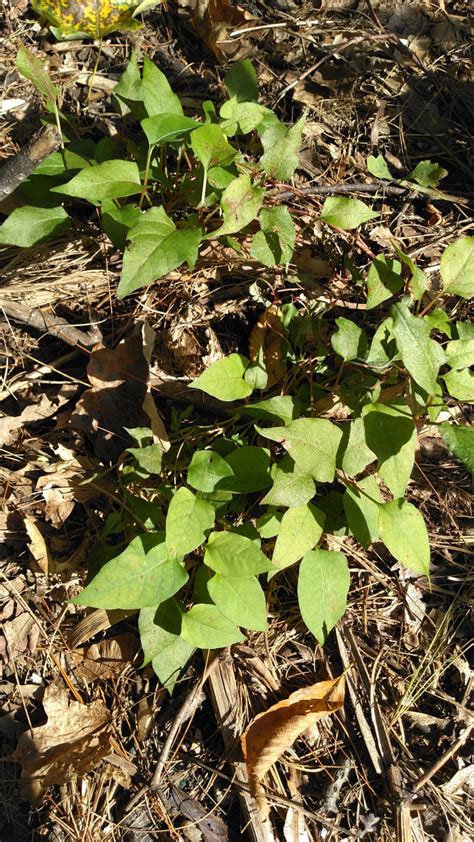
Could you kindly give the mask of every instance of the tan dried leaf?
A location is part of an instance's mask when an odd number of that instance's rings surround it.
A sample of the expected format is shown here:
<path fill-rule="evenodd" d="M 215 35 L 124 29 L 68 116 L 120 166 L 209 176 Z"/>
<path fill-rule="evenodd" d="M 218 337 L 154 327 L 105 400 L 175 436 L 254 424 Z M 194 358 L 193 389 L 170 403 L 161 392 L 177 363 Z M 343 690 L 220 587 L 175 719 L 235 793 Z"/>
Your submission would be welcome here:
<path fill-rule="evenodd" d="M 112 638 L 108 638 L 86 647 L 83 652 L 72 652 L 73 658 L 81 675 L 88 683 L 99 679 L 103 680 L 108 679 L 121 672 L 132 660 L 138 648 L 136 638 L 133 634 L 125 633 Z"/>
<path fill-rule="evenodd" d="M 19 416 L 7 416 L 0 418 L 0 446 L 5 446 L 12 445 L 18 437 L 22 428 L 29 423 L 41 421 L 51 417 L 57 412 L 60 404 L 59 400 L 52 400 L 44 392 L 38 400 L 33 396 L 32 401 L 25 407 Z"/>
<path fill-rule="evenodd" d="M 133 443 L 125 428 L 150 427 L 156 439 L 165 450 L 169 445 L 167 434 L 149 392 L 149 364 L 154 338 L 153 329 L 140 323 L 135 329 L 134 333 L 125 339 L 113 350 L 99 347 L 92 351 L 88 366 L 88 377 L 92 387 L 84 392 L 71 419 L 71 423 L 78 428 L 84 430 L 93 443 L 95 452 L 98 457 L 113 460 L 118 459 L 125 449 Z"/>
<path fill-rule="evenodd" d="M 287 334 L 281 320 L 281 309 L 276 305 L 271 305 L 259 318 L 251 333 L 249 343 L 249 357 L 252 362 L 256 362 L 262 349 L 268 378 L 266 389 L 272 386 L 283 378 L 285 371 L 283 363 Z"/>
<path fill-rule="evenodd" d="M 25 514 L 24 519 L 24 524 L 29 538 L 28 547 L 33 557 L 43 573 L 47 575 L 55 571 L 55 564 L 52 558 L 43 536 L 34 518 Z"/>
<path fill-rule="evenodd" d="M 250 789 L 263 816 L 267 818 L 269 814 L 269 807 L 261 781 L 268 770 L 293 743 L 309 728 L 317 721 L 341 708 L 344 702 L 345 678 L 342 674 L 336 679 L 323 681 L 297 691 L 262 713 L 256 716 L 241 737 L 242 748 L 249 778 Z"/>
<path fill-rule="evenodd" d="M 13 758 L 22 765 L 23 796 L 34 804 L 39 803 L 44 793 L 49 786 L 56 784 L 60 785 L 76 777 L 80 777 L 92 769 L 110 752 L 109 737 L 110 714 L 104 703 L 100 700 L 87 704 L 71 701 L 67 689 L 52 685 L 45 690 L 43 706 L 48 719 L 47 724 L 21 734 Z"/>

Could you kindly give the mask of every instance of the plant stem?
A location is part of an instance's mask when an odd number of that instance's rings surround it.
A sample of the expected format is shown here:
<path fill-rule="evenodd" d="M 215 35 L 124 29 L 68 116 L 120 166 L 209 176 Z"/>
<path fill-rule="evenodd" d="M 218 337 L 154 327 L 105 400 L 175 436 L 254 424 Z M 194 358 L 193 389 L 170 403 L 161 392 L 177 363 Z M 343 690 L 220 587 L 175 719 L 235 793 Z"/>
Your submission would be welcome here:
<path fill-rule="evenodd" d="M 151 162 L 151 158 L 153 153 L 154 147 L 152 144 L 148 149 L 144 175 L 143 188 L 140 197 L 138 206 L 141 210 L 144 199 L 147 194 L 147 187 Z"/>

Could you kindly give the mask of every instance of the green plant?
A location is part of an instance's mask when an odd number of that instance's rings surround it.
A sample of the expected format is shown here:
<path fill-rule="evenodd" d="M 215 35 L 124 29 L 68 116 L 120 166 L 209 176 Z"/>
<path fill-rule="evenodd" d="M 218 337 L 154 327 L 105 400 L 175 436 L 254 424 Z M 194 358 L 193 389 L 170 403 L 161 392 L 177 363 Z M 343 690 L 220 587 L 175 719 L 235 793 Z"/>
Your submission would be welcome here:
<path fill-rule="evenodd" d="M 202 121 L 184 115 L 181 103 L 162 72 L 145 56 L 142 71 L 134 54 L 114 90 L 113 99 L 123 119 L 119 139 L 105 137 L 97 142 L 73 140 L 40 164 L 20 189 L 28 204 L 14 210 L 0 228 L 0 243 L 28 247 L 69 226 L 73 216 L 83 217 L 88 204 L 97 208 L 102 228 L 115 246 L 124 250 L 123 267 L 117 293 L 120 299 L 186 263 L 193 269 L 202 243 L 215 239 L 267 266 L 291 261 L 295 239 L 295 227 L 288 209 L 267 198 L 267 185 L 291 179 L 296 167 L 305 117 L 289 128 L 269 109 L 259 104 L 255 72 L 249 60 L 234 64 L 225 80 L 230 97 L 217 112 L 212 101 L 204 101 Z M 74 125 L 59 112 L 57 87 L 50 80 L 41 62 L 22 46 L 16 59 L 19 70 L 37 85 L 47 107 L 61 122 L 66 138 L 74 134 Z"/>
<path fill-rule="evenodd" d="M 231 418 L 210 429 L 188 421 L 188 411 L 172 418 L 171 449 L 165 454 L 148 429 L 128 430 L 138 446 L 128 449 L 118 471 L 119 494 L 125 504 L 110 513 L 93 553 L 86 587 L 73 602 L 83 605 L 137 610 L 144 657 L 170 691 L 195 649 L 226 646 L 243 639 L 243 630 L 266 631 L 268 598 L 274 605 L 282 574 L 296 587 L 302 620 L 322 645 L 344 611 L 350 583 L 347 555 L 353 540 L 363 549 L 379 541 L 393 559 L 419 575 L 429 576 L 430 554 L 429 537 L 422 513 L 405 497 L 414 465 L 418 430 L 426 424 L 437 425 L 450 450 L 471 469 L 474 461 L 473 430 L 444 420 L 447 408 L 473 399 L 473 325 L 451 318 L 441 305 L 446 296 L 468 299 L 474 293 L 474 237 L 461 237 L 442 252 L 438 292 L 428 294 L 428 276 L 397 246 L 373 260 L 364 278 L 357 278 L 362 309 L 336 319 L 330 308 L 265 301 L 266 310 L 251 338 L 249 357 L 233 352 L 207 368 L 190 386 L 224 402 L 236 402 Z M 130 160 L 117 160 L 112 141 L 99 141 L 86 156 L 70 145 L 62 155 L 52 156 L 28 183 L 33 190 L 35 177 L 59 179 L 53 195 L 77 196 L 98 206 L 105 232 L 126 252 L 119 291 L 122 296 L 186 261 L 193 265 L 200 241 L 218 237 L 269 266 L 291 261 L 296 230 L 286 207 L 263 206 L 267 179 L 288 180 L 295 169 L 303 121 L 289 129 L 256 102 L 255 74 L 248 61 L 234 66 L 226 80 L 231 97 L 217 114 L 210 103 L 204 104 L 205 122 L 199 125 L 185 115 L 163 76 L 147 61 L 141 75 L 134 57 L 114 93 L 121 110 L 135 116 L 149 141 L 146 149 L 129 143 Z M 377 215 L 363 203 L 349 198 L 328 198 L 320 215 L 328 230 L 353 230 Z M 443 176 L 439 168 L 424 161 L 410 177 L 423 179 L 428 191 Z M 15 211 L 2 227 L 4 243 L 19 239 Z M 392 177 L 377 158 L 378 177 Z"/>
<path fill-rule="evenodd" d="M 170 691 L 195 648 L 212 649 L 243 640 L 242 629 L 264 631 L 267 626 L 267 598 L 276 599 L 282 571 L 296 587 L 301 618 L 321 644 L 345 610 L 350 581 L 347 554 L 350 536 L 364 549 L 377 542 L 384 544 L 391 558 L 418 574 L 429 577 L 430 549 L 427 529 L 421 511 L 404 497 L 414 465 L 418 429 L 428 422 L 435 424 L 446 403 L 472 399 L 473 326 L 451 321 L 443 309 L 420 306 L 424 294 L 412 291 L 413 267 L 402 254 L 406 271 L 392 261 L 389 278 L 376 266 L 381 287 L 392 296 L 392 275 L 397 267 L 400 296 L 375 325 L 360 326 L 355 320 L 298 309 L 291 303 L 272 310 L 269 326 L 278 318 L 280 382 L 266 398 L 268 370 L 265 354 L 254 350 L 255 362 L 235 352 L 208 367 L 190 386 L 223 401 L 238 401 L 233 417 L 211 433 L 198 426 L 184 427 L 184 417 L 175 418 L 172 450 L 164 454 L 145 429 L 130 431 L 139 445 L 120 466 L 119 479 L 127 510 L 111 514 L 110 525 L 121 540 L 113 548 L 103 539 L 96 549 L 99 567 L 93 566 L 90 582 L 74 602 L 97 607 L 137 609 L 144 656 Z M 443 287 L 438 298 L 453 292 L 465 297 L 474 290 L 472 239 L 462 238 L 446 249 L 441 264 Z M 468 467 L 473 465 L 473 430 L 441 421 L 439 428 L 449 447 Z M 337 420 L 321 416 L 338 404 Z"/>

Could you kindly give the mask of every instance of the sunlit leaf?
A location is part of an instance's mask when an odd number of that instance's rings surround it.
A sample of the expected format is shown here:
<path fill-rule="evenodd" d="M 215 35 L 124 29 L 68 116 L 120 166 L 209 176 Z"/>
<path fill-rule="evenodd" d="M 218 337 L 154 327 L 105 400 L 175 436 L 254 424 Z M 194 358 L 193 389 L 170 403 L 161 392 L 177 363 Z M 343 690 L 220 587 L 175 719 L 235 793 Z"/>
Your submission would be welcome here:
<path fill-rule="evenodd" d="M 143 8 L 145 4 L 132 0 L 32 0 L 31 4 L 34 10 L 51 25 L 53 33 L 59 38 L 69 39 L 87 37 L 98 39 L 114 31 L 128 31 L 139 28 L 140 24 L 132 18 L 139 5 Z M 148 8 L 161 2 L 152 3 L 148 1 L 145 5 Z"/>
<path fill-rule="evenodd" d="M 344 230 L 351 230 L 372 219 L 376 218 L 378 214 L 370 209 L 365 203 L 357 199 L 353 199 L 345 197 L 330 197 L 325 200 L 321 213 L 321 219 L 332 226 L 340 228 Z"/>
<path fill-rule="evenodd" d="M 394 558 L 406 567 L 421 574 L 429 575 L 430 555 L 429 538 L 425 522 L 421 513 L 415 506 L 403 499 L 396 499 L 390 502 L 379 505 L 379 528 L 380 538 Z"/>
<path fill-rule="evenodd" d="M 298 600 L 303 620 L 320 644 L 323 645 L 329 633 L 344 613 L 350 581 L 349 570 L 346 557 L 343 553 L 317 549 L 307 553 L 301 562 L 298 581 Z"/>

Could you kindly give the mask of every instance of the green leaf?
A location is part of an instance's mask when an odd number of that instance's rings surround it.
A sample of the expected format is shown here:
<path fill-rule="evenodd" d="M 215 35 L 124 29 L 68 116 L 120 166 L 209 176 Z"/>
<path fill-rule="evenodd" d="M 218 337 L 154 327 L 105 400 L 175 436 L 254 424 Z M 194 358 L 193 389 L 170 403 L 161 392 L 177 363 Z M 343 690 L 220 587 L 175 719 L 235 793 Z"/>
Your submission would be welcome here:
<path fill-rule="evenodd" d="M 188 483 L 194 488 L 202 492 L 211 492 L 215 490 L 224 478 L 228 478 L 233 476 L 233 470 L 225 459 L 217 453 L 211 450 L 202 450 L 194 453 L 188 469 L 187 478 Z"/>
<path fill-rule="evenodd" d="M 440 271 L 444 292 L 451 295 L 458 295 L 463 298 L 468 299 L 474 296 L 474 237 L 462 237 L 451 244 L 447 246 L 441 257 L 441 262 Z"/>
<path fill-rule="evenodd" d="M 301 468 L 296 465 L 293 459 L 287 455 L 272 467 L 273 486 L 262 500 L 262 504 L 290 507 L 304 505 L 312 499 L 315 493 L 315 484 L 313 478 Z"/>
<path fill-rule="evenodd" d="M 19 72 L 26 78 L 34 84 L 37 89 L 44 97 L 48 106 L 50 106 L 58 99 L 60 91 L 58 87 L 53 83 L 45 69 L 45 63 L 37 57 L 23 45 L 19 49 L 16 56 L 16 66 Z"/>
<path fill-rule="evenodd" d="M 137 224 L 130 230 L 128 236 L 132 244 L 125 250 L 121 277 L 117 290 L 117 296 L 121 298 L 169 273 L 186 261 L 191 269 L 195 264 L 202 235 L 201 229 L 196 227 L 185 227 L 178 229 L 161 206 L 151 208 L 142 214 Z"/>
<path fill-rule="evenodd" d="M 154 606 L 174 595 L 188 581 L 188 575 L 182 565 L 175 559 L 169 557 L 162 533 L 145 533 L 134 538 L 124 551 L 104 565 L 80 594 L 71 602 L 75 604 L 108 609 L 133 609 Z"/>
<path fill-rule="evenodd" d="M 451 368 L 458 370 L 474 365 L 474 339 L 463 340 L 462 339 L 449 341 L 446 348 L 447 361 Z"/>
<path fill-rule="evenodd" d="M 208 124 L 196 129 L 191 133 L 190 138 L 191 146 L 197 158 L 206 170 L 211 167 L 222 166 L 228 165 L 235 160 L 239 153 L 234 147 L 229 144 L 225 135 L 220 126 L 213 124 Z"/>
<path fill-rule="evenodd" d="M 229 620 L 244 628 L 259 631 L 267 631 L 267 617 L 265 595 L 256 577 L 228 577 L 216 573 L 208 582 L 208 591 L 218 610 Z"/>
<path fill-rule="evenodd" d="M 217 399 L 225 402 L 244 399 L 252 393 L 252 388 L 244 379 L 245 371 L 249 364 L 249 359 L 239 354 L 233 353 L 213 363 L 195 380 L 188 387 L 201 390 Z"/>
<path fill-rule="evenodd" d="M 101 205 L 101 216 L 102 226 L 105 232 L 115 247 L 124 250 L 128 236 L 128 231 L 138 223 L 141 216 L 141 211 L 135 204 L 127 204 L 120 208 L 116 206 L 115 202 L 111 200 L 106 200 Z"/>
<path fill-rule="evenodd" d="M 170 556 L 183 556 L 193 551 L 205 541 L 207 535 L 213 528 L 215 520 L 215 512 L 213 506 L 204 500 L 196 496 L 185 487 L 181 487 L 174 495 L 169 506 L 166 518 L 166 545 Z"/>
<path fill-rule="evenodd" d="M 232 578 L 241 576 L 246 577 L 274 570 L 273 565 L 255 543 L 247 537 L 232 532 L 213 532 L 209 537 L 205 550 L 204 563 L 215 572 Z"/>
<path fill-rule="evenodd" d="M 357 359 L 363 359 L 367 351 L 367 340 L 365 332 L 360 327 L 350 320 L 343 317 L 334 320 L 339 330 L 331 336 L 331 343 L 334 350 L 345 362 Z"/>
<path fill-rule="evenodd" d="M 164 0 L 141 0 L 135 8 L 134 8 L 132 17 L 136 17 L 142 14 L 146 11 L 160 5 Z"/>
<path fill-rule="evenodd" d="M 382 179 L 391 180 L 394 178 L 383 156 L 381 155 L 376 156 L 369 155 L 367 159 L 367 169 L 374 177 Z"/>
<path fill-rule="evenodd" d="M 92 166 L 80 171 L 66 184 L 51 188 L 51 192 L 84 199 L 98 205 L 104 200 L 121 198 L 140 193 L 142 188 L 138 166 L 135 162 L 116 159 Z"/>
<path fill-rule="evenodd" d="M 271 507 L 268 511 L 257 519 L 256 524 L 257 531 L 262 539 L 267 540 L 277 536 L 279 531 L 283 513 L 276 511 Z"/>
<path fill-rule="evenodd" d="M 316 546 L 323 532 L 325 517 L 325 513 L 308 502 L 306 505 L 298 506 L 288 509 L 283 516 L 277 538 L 272 558 L 273 564 L 281 570 L 293 564 Z"/>
<path fill-rule="evenodd" d="M 214 649 L 229 646 L 245 639 L 238 627 L 224 616 L 215 605 L 208 604 L 196 604 L 182 617 L 181 636 L 192 646 L 203 649 Z"/>
<path fill-rule="evenodd" d="M 398 292 L 403 287 L 403 279 L 401 275 L 401 264 L 397 261 L 382 255 L 372 262 L 367 275 L 367 282 L 368 292 L 366 308 L 372 309 Z"/>
<path fill-rule="evenodd" d="M 411 314 L 406 302 L 401 302 L 391 307 L 391 313 L 393 320 L 393 331 L 402 360 L 405 367 L 416 382 L 430 394 L 434 394 L 436 390 L 438 373 L 441 366 L 445 361 L 445 355 L 440 345 L 430 337 L 430 325 L 421 318 Z"/>
<path fill-rule="evenodd" d="M 357 486 L 348 486 L 343 496 L 343 504 L 348 526 L 355 537 L 364 548 L 368 547 L 378 539 L 378 524 L 379 510 L 377 504 L 383 502 L 375 477 L 369 476 L 357 482 Z"/>
<path fill-rule="evenodd" d="M 226 168 L 218 166 L 212 167 L 208 170 L 208 184 L 213 187 L 219 190 L 224 190 L 235 180 L 237 173 L 234 166 L 232 165 Z"/>
<path fill-rule="evenodd" d="M 182 612 L 174 599 L 169 599 L 159 605 L 141 609 L 138 621 L 141 644 L 144 654 L 143 667 L 151 661 L 154 670 L 162 685 L 172 694 L 176 682 L 184 668 L 194 653 L 194 647 L 184 640 L 180 635 L 181 630 Z"/>
<path fill-rule="evenodd" d="M 443 376 L 446 387 L 450 395 L 458 400 L 470 402 L 474 401 L 474 373 L 468 369 L 464 369 L 460 371 L 452 370 Z"/>
<path fill-rule="evenodd" d="M 136 54 L 132 53 L 129 64 L 114 90 L 114 97 L 125 104 L 135 115 L 139 120 L 163 113 L 183 114 L 182 106 L 178 97 L 172 90 L 165 75 L 148 58 L 144 56 L 142 76 L 140 74 Z"/>
<path fill-rule="evenodd" d="M 410 503 L 403 499 L 398 499 L 379 505 L 379 530 L 380 538 L 394 558 L 407 568 L 424 575 L 429 575 L 430 553 L 428 532 L 422 515 L 418 509 Z"/>
<path fill-rule="evenodd" d="M 44 240 L 53 234 L 58 233 L 69 227 L 71 219 L 62 207 L 45 208 L 26 205 L 13 210 L 0 227 L 0 244 L 11 245 L 23 248 L 28 248 Z"/>
<path fill-rule="evenodd" d="M 439 426 L 439 430 L 443 439 L 452 453 L 460 460 L 461 460 L 471 473 L 474 474 L 474 428 L 471 427 L 455 426 L 448 422 L 444 422 Z"/>
<path fill-rule="evenodd" d="M 395 400 L 390 403 L 377 403 L 366 405 L 363 410 L 363 419 L 367 445 L 378 457 L 378 473 L 395 497 L 403 496 L 413 469 L 416 442 L 417 438 L 415 425 L 408 408 L 403 400 Z"/>
<path fill-rule="evenodd" d="M 429 325 L 431 331 L 436 330 L 444 334 L 450 338 L 453 334 L 453 326 L 449 317 L 445 310 L 441 308 L 435 308 L 425 315 L 424 319 Z"/>
<path fill-rule="evenodd" d="M 259 216 L 261 230 L 254 235 L 251 250 L 252 257 L 267 266 L 271 266 L 290 262 L 292 257 L 296 238 L 296 229 L 287 206 L 278 206 L 270 209 L 262 209 Z"/>
<path fill-rule="evenodd" d="M 237 409 L 236 412 L 261 419 L 271 421 L 278 420 L 288 424 L 297 417 L 301 408 L 301 402 L 296 398 L 289 395 L 280 395 L 252 404 L 248 404 L 243 407 Z"/>
<path fill-rule="evenodd" d="M 138 446 L 138 448 L 142 448 L 152 443 L 153 439 L 153 432 L 150 427 L 136 427 L 132 428 L 125 428 L 125 429 Z"/>
<path fill-rule="evenodd" d="M 37 176 L 41 175 L 51 177 L 62 175 L 71 171 L 83 169 L 90 166 L 90 164 L 87 158 L 66 148 L 59 152 L 55 152 L 50 155 L 35 168 L 32 175 Z"/>
<path fill-rule="evenodd" d="M 258 351 L 257 358 L 252 362 L 250 364 L 246 370 L 244 376 L 245 381 L 251 386 L 253 391 L 258 390 L 262 390 L 266 388 L 268 383 L 268 374 L 266 368 L 265 361 L 264 348 L 262 344 Z"/>
<path fill-rule="evenodd" d="M 248 59 L 233 63 L 224 78 L 224 83 L 230 97 L 236 97 L 239 102 L 257 102 L 258 98 L 258 86 L 256 72 L 252 62 Z"/>
<path fill-rule="evenodd" d="M 398 356 L 398 354 L 392 331 L 393 327 L 393 321 L 389 316 L 380 323 L 373 337 L 369 352 L 366 358 L 366 363 L 377 370 L 385 368 Z"/>
<path fill-rule="evenodd" d="M 343 435 L 338 456 L 338 462 L 342 451 L 342 455 L 341 467 L 348 476 L 355 477 L 377 458 L 375 454 L 368 446 L 366 440 L 366 432 L 364 422 L 362 418 L 358 417 L 354 421 L 344 424 L 342 429 Z"/>
<path fill-rule="evenodd" d="M 240 493 L 246 493 L 259 491 L 271 485 L 272 481 L 270 473 L 270 456 L 269 451 L 263 448 L 254 446 L 244 446 L 238 448 L 227 455 L 226 460 L 234 475 L 223 479 L 218 483 L 217 488 Z"/>
<path fill-rule="evenodd" d="M 349 571 L 346 558 L 343 553 L 318 549 L 310 552 L 303 558 L 300 566 L 298 582 L 298 601 L 303 620 L 308 628 L 314 635 L 320 644 L 324 644 L 328 634 L 345 612 L 350 581 Z"/>
<path fill-rule="evenodd" d="M 467 322 L 457 321 L 455 326 L 456 332 L 458 338 L 464 340 L 470 339 L 474 339 L 474 322 Z"/>
<path fill-rule="evenodd" d="M 424 160 L 419 162 L 407 177 L 407 180 L 414 181 L 424 187 L 432 187 L 436 188 L 439 186 L 439 182 L 448 175 L 448 171 L 439 165 L 435 164 L 428 160 Z"/>
<path fill-rule="evenodd" d="M 150 445 L 133 448 L 128 448 L 127 452 L 131 454 L 135 459 L 139 467 L 148 474 L 161 474 L 163 452 L 162 447 L 157 443 L 155 443 Z"/>
<path fill-rule="evenodd" d="M 328 197 L 324 202 L 321 214 L 321 219 L 332 226 L 345 230 L 349 230 L 357 228 L 363 223 L 375 218 L 379 216 L 379 214 L 371 210 L 366 204 L 359 200 L 343 197 Z"/>
<path fill-rule="evenodd" d="M 181 114 L 171 113 L 162 113 L 145 119 L 141 121 L 141 125 L 150 146 L 165 142 L 174 142 L 182 139 L 191 131 L 201 126 L 199 122 Z"/>
<path fill-rule="evenodd" d="M 233 97 L 223 104 L 220 110 L 221 123 L 221 127 L 224 133 L 229 137 L 241 134 L 247 134 L 251 132 L 259 126 L 265 118 L 268 109 L 254 102 L 238 102 L 236 97 Z"/>
<path fill-rule="evenodd" d="M 213 239 L 222 235 L 236 233 L 244 228 L 257 217 L 264 198 L 264 189 L 253 185 L 250 175 L 241 175 L 232 182 L 222 195 L 221 200 L 221 205 L 224 221 L 222 226 L 216 230 L 205 235 L 205 239 Z"/>
<path fill-rule="evenodd" d="M 306 121 L 306 115 L 303 115 L 290 129 L 276 119 L 272 119 L 270 124 L 265 128 L 261 135 L 261 141 L 264 151 L 259 164 L 269 176 L 278 180 L 289 181 L 292 177 L 299 163 L 298 151 L 300 150 L 303 129 Z"/>
<path fill-rule="evenodd" d="M 393 246 L 400 260 L 410 269 L 411 275 L 409 282 L 410 289 L 415 300 L 420 300 L 423 296 L 428 288 L 429 282 L 428 276 L 418 267 L 410 257 L 402 252 L 394 242 Z"/>
<path fill-rule="evenodd" d="M 312 476 L 319 482 L 332 482 L 335 474 L 336 457 L 342 434 L 341 430 L 329 421 L 325 419 L 313 418 L 300 418 L 292 422 L 286 427 L 280 427 L 264 429 L 256 428 L 261 435 L 282 445 L 294 461 L 300 470 Z"/>

